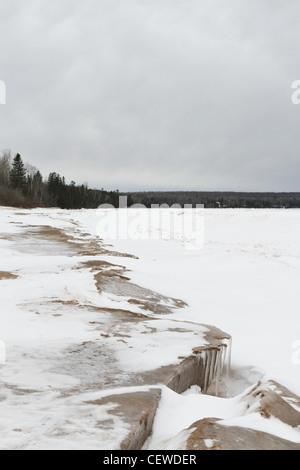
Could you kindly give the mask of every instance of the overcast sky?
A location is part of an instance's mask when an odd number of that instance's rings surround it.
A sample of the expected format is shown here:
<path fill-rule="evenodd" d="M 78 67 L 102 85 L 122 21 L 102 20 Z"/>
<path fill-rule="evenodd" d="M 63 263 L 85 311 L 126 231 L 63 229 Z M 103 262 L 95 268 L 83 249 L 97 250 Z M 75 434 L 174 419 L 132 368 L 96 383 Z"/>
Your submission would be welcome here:
<path fill-rule="evenodd" d="M 90 187 L 126 190 L 199 190 L 300 191 L 300 105 L 291 104 L 292 82 L 300 78 L 300 0 L 13 0 L 0 0 L 0 80 L 5 81 L 7 89 L 7 105 L 0 105 L 0 149 L 10 148 L 39 169 L 45 177 L 52 170 L 79 184 L 87 181 Z"/>

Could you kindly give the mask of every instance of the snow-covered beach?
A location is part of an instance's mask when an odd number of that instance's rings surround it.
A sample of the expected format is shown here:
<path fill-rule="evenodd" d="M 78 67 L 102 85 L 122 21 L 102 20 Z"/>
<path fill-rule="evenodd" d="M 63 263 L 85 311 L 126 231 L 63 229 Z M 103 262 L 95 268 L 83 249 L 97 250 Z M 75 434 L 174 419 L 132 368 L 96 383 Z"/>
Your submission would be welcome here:
<path fill-rule="evenodd" d="M 6 359 L 1 366 L 0 448 L 87 448 L 108 449 L 117 448 L 129 429 L 120 416 L 112 415 L 113 403 L 95 408 L 91 403 L 110 393 L 125 393 L 127 380 L 134 371 L 140 374 L 175 362 L 205 342 L 203 325 L 214 325 L 232 336 L 231 369 L 224 396 L 203 395 L 197 386 L 180 395 L 165 387 L 161 387 L 161 396 L 153 427 L 153 432 L 144 448 L 183 448 L 190 433 L 187 428 L 199 419 L 216 417 L 226 426 L 239 426 L 264 432 L 300 444 L 300 430 L 274 418 L 263 419 L 253 404 L 249 409 L 248 392 L 259 382 L 275 381 L 300 396 L 300 326 L 299 321 L 300 225 L 299 210 L 251 210 L 217 209 L 204 211 L 204 243 L 201 249 L 189 250 L 183 240 L 145 239 L 102 240 L 99 231 L 99 210 L 66 211 L 55 209 L 24 210 L 0 208 L 1 295 L 0 338 L 6 349 Z M 147 289 L 157 294 L 156 304 L 167 312 L 149 310 L 142 323 L 127 321 L 125 330 L 118 317 L 113 323 L 111 311 L 134 312 L 137 316 L 146 315 L 140 299 Z M 142 289 L 133 302 L 126 289 L 119 293 L 110 276 L 103 276 L 119 270 L 129 283 Z M 100 264 L 103 275 L 95 286 L 94 275 Z M 207 440 L 207 448 L 214 444 Z"/>

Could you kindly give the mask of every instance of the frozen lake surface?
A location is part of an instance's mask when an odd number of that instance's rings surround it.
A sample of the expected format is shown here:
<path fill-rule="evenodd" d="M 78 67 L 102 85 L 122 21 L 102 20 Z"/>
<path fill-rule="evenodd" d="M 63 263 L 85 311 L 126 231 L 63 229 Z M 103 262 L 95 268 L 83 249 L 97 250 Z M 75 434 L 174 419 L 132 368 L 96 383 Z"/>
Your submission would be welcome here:
<path fill-rule="evenodd" d="M 202 324 L 214 325 L 232 336 L 231 377 L 227 385 L 228 396 L 224 398 L 205 396 L 195 387 L 181 396 L 164 387 L 151 439 L 147 444 L 149 448 L 180 447 L 187 437 L 185 429 L 197 419 L 214 416 L 225 422 L 263 431 L 300 443 L 299 430 L 271 420 L 263 420 L 255 413 L 245 415 L 243 393 L 258 381 L 274 380 L 300 396 L 300 243 L 300 210 L 204 210 L 201 216 L 204 231 L 203 246 L 197 241 L 196 246 L 177 236 L 170 239 L 157 232 L 155 237 L 130 237 L 117 240 L 99 232 L 102 214 L 95 210 L 70 211 L 37 209 L 30 211 L 0 208 L 0 295 L 1 300 L 0 323 L 2 354 L 5 346 L 6 360 L 1 366 L 0 437 L 1 448 L 115 448 L 128 429 L 122 419 L 114 416 L 114 432 L 97 427 L 96 423 L 111 418 L 110 406 L 95 408 L 87 404 L 88 398 L 96 399 L 101 392 L 93 387 L 101 382 L 101 364 L 104 370 L 106 362 L 100 360 L 103 343 L 115 366 L 114 379 L 105 371 L 115 389 L 123 385 L 134 369 L 141 373 L 172 363 L 181 355 L 186 355 L 204 339 Z M 124 285 L 120 293 L 111 278 L 102 277 L 96 287 L 94 278 L 95 260 L 108 270 L 125 269 L 130 283 L 146 290 L 135 293 L 141 296 L 147 289 L 157 293 L 156 302 L 167 311 L 157 313 L 156 324 L 127 322 L 127 335 L 121 337 L 118 322 L 113 323 L 108 313 L 115 309 L 145 314 L 138 301 L 133 303 Z M 82 345 L 89 343 L 89 362 L 87 368 L 86 349 L 83 356 Z M 90 263 L 92 256 L 94 265 L 88 269 L 81 263 Z M 186 327 L 187 323 L 198 325 L 194 331 Z M 108 336 L 108 323 L 115 335 Z M 174 299 L 182 303 L 175 306 Z"/>

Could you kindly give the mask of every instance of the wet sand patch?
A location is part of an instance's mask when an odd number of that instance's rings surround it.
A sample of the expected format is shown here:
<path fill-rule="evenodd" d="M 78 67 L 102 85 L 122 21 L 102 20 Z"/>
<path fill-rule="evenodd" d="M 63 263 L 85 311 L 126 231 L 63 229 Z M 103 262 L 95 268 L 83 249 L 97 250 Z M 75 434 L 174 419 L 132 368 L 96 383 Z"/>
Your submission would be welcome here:
<path fill-rule="evenodd" d="M 40 225 L 38 226 L 21 224 L 17 222 L 11 222 L 22 228 L 22 232 L 12 234 L 12 235 L 5 234 L 7 240 L 17 242 L 16 249 L 21 252 L 36 254 L 51 254 L 52 252 L 57 255 L 76 256 L 92 256 L 103 255 L 123 257 L 128 257 L 137 258 L 129 254 L 112 251 L 106 248 L 101 239 L 90 239 L 82 238 L 82 234 L 77 230 L 72 228 L 72 233 L 68 233 L 62 229 L 46 225 Z"/>
<path fill-rule="evenodd" d="M 8 272 L 4 271 L 0 271 L 0 281 L 3 280 L 8 280 L 17 279 L 18 277 L 18 275 Z"/>

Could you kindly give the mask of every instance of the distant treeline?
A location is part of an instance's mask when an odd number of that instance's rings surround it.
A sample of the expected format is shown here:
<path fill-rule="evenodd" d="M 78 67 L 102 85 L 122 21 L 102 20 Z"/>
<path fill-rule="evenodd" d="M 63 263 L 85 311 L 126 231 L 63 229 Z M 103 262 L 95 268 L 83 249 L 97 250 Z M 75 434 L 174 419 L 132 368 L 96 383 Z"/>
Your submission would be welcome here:
<path fill-rule="evenodd" d="M 0 205 L 30 208 L 39 206 L 46 207 L 59 207 L 65 209 L 96 208 L 101 204 L 107 203 L 117 207 L 119 198 L 118 191 L 110 191 L 90 189 L 85 185 L 76 185 L 73 181 L 69 184 L 67 184 L 64 177 L 55 172 L 50 173 L 48 177 L 44 179 L 39 170 L 30 164 L 24 164 L 20 154 L 16 154 L 13 158 L 10 149 L 2 152 L 0 159 Z"/>
<path fill-rule="evenodd" d="M 207 208 L 300 208 L 300 193 L 242 192 L 214 192 L 182 191 L 174 192 L 170 191 L 164 192 L 155 191 L 151 192 L 143 192 L 121 193 L 117 190 L 109 191 L 88 188 L 86 184 L 78 185 L 74 182 L 67 184 L 64 177 L 55 172 L 50 173 L 45 180 L 37 168 L 23 161 L 21 155 L 17 154 L 13 157 L 10 150 L 5 150 L 0 157 L 0 205 L 19 207 L 59 207 L 65 209 L 96 208 L 102 204 L 109 204 L 115 207 L 119 207 L 119 195 L 128 195 L 128 206 L 138 203 L 148 207 L 165 204 L 169 206 L 176 204 L 183 206 L 188 204 L 194 207 L 198 204 L 202 204 Z"/>
<path fill-rule="evenodd" d="M 153 204 L 166 204 L 170 206 L 174 204 L 178 204 L 183 207 L 186 204 L 190 204 L 194 207 L 198 204 L 202 204 L 207 208 L 300 208 L 300 192 L 294 193 L 246 192 L 213 192 L 179 191 L 177 192 L 140 192 L 128 193 L 128 205 L 139 203 L 149 207 Z"/>

